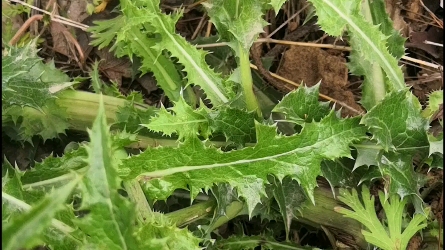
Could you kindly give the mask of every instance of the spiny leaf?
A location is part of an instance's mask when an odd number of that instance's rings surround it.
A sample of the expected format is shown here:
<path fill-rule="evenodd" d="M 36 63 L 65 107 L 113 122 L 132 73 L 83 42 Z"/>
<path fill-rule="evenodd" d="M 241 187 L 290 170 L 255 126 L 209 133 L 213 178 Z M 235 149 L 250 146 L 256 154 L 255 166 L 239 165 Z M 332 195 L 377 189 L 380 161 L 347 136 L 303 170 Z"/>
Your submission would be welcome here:
<path fill-rule="evenodd" d="M 7 46 L 4 51 L 2 58 L 2 126 L 16 133 L 11 136 L 20 140 L 31 141 L 31 137 L 35 135 L 40 135 L 45 140 L 55 138 L 60 134 L 65 132 L 68 127 L 67 116 L 64 109 L 60 108 L 55 102 L 55 93 L 73 84 L 69 82 L 69 78 L 66 74 L 55 68 L 54 63 L 44 64 L 38 56 L 34 42 L 30 42 L 27 46 L 20 48 Z"/>
<path fill-rule="evenodd" d="M 69 81 L 69 77 L 59 70 L 55 68 L 53 64 L 44 64 L 41 58 L 38 57 L 34 42 L 30 42 L 27 46 L 20 48 L 8 46 L 3 50 L 2 59 L 2 110 L 12 105 L 27 106 L 41 110 L 48 100 L 54 97 L 55 90 L 52 90 L 61 84 Z"/>
<path fill-rule="evenodd" d="M 430 156 L 435 153 L 439 153 L 443 155 L 443 133 L 442 133 L 437 137 L 430 135 L 428 137 L 430 145 L 429 150 L 429 156 Z"/>
<path fill-rule="evenodd" d="M 402 151 L 407 151 L 428 146 L 427 132 L 428 128 L 428 121 L 420 115 L 420 104 L 417 99 L 406 89 L 404 90 L 392 92 L 386 96 L 384 100 L 363 116 L 361 123 L 369 127 L 374 139 L 382 146 L 385 151 L 392 150 Z"/>
<path fill-rule="evenodd" d="M 80 147 L 79 149 L 67 152 L 61 157 L 50 156 L 46 158 L 40 162 L 36 162 L 34 168 L 31 169 L 25 172 L 21 178 L 22 184 L 30 184 L 44 181 L 55 178 L 59 178 L 62 176 L 67 175 L 74 171 L 78 170 L 87 166 L 84 159 L 87 153 L 84 147 Z M 65 179 L 62 178 L 60 181 L 63 182 Z"/>
<path fill-rule="evenodd" d="M 69 126 L 65 110 L 60 107 L 52 100 L 47 100 L 44 106 L 40 106 L 40 110 L 29 107 L 12 106 L 4 111 L 3 116 L 3 127 L 8 126 L 14 129 L 15 133 L 12 138 L 17 138 L 20 140 L 31 142 L 32 137 L 39 134 L 45 142 L 48 139 L 58 138 L 60 134 L 65 134 L 65 132 Z"/>
<path fill-rule="evenodd" d="M 145 28 L 149 28 L 148 32 L 156 33 L 160 35 L 161 40 L 156 43 L 152 48 L 159 53 L 165 50 L 169 51 L 174 58 L 175 56 L 184 67 L 184 69 L 187 73 L 188 84 L 192 84 L 199 85 L 204 91 L 213 104 L 217 105 L 228 102 L 229 98 L 226 89 L 224 80 L 207 65 L 205 61 L 205 57 L 206 53 L 202 50 L 198 50 L 181 36 L 175 33 L 175 25 L 181 15 L 167 15 L 162 13 L 159 7 L 159 0 L 142 2 L 141 0 L 137 2 L 126 0 L 121 2 L 122 10 L 128 21 L 126 27 L 118 35 L 118 41 L 120 36 L 126 36 L 130 35 L 128 31 L 132 26 L 137 26 L 144 25 Z"/>
<path fill-rule="evenodd" d="M 211 19 L 212 22 L 216 27 L 221 37 L 229 41 L 230 46 L 236 51 L 237 49 L 237 43 L 239 43 L 244 50 L 249 51 L 253 43 L 257 38 L 259 34 L 263 32 L 263 27 L 267 25 L 263 18 L 263 8 L 265 4 L 265 0 L 245 0 L 241 1 L 231 0 L 212 0 L 201 3 L 207 9 L 207 13 Z"/>
<path fill-rule="evenodd" d="M 425 184 L 426 180 L 421 178 L 423 177 L 414 171 L 414 167 L 412 163 L 413 159 L 413 155 L 393 152 L 389 152 L 384 154 L 381 158 L 378 166 L 383 177 L 388 177 L 392 179 L 389 182 L 389 193 L 392 194 L 397 193 L 402 199 L 406 196 L 411 195 L 415 199 L 422 202 L 421 197 L 420 199 L 419 189 Z"/>
<path fill-rule="evenodd" d="M 428 139 L 427 135 L 428 125 L 428 121 L 421 116 L 420 104 L 416 98 L 407 90 L 390 92 L 380 103 L 363 116 L 361 123 L 369 127 L 369 129 L 378 145 L 382 147 L 381 151 L 368 150 L 372 157 L 376 156 L 377 165 L 382 173 L 382 177 L 388 175 L 391 179 L 389 194 L 398 193 L 402 198 L 406 195 L 413 194 L 416 198 L 421 181 L 414 172 L 412 162 L 415 155 L 421 159 L 426 158 L 428 153 Z M 359 153 L 366 153 L 365 149 L 359 147 Z M 369 159 L 369 164 L 373 164 L 372 159 Z"/>
<path fill-rule="evenodd" d="M 384 98 L 385 94 L 393 89 L 391 82 L 390 83 L 379 64 L 375 64 L 374 61 L 370 61 L 363 57 L 361 52 L 357 50 L 353 50 L 350 55 L 350 62 L 348 65 L 352 74 L 360 76 L 364 76 L 364 80 L 362 84 L 362 95 L 361 104 L 368 110 L 369 110 L 380 101 Z M 379 29 L 387 38 L 385 43 L 392 56 L 399 60 L 404 54 L 405 49 L 404 44 L 405 40 L 398 31 L 394 30 L 392 22 L 386 13 L 385 4 L 382 0 L 377 0 L 375 1 L 365 1 L 362 9 L 363 15 L 369 21 L 378 26 Z M 354 43 L 361 41 L 358 39 L 351 39 L 350 43 L 353 48 L 360 46 Z M 354 37 L 354 33 L 350 35 Z"/>
<path fill-rule="evenodd" d="M 19 170 L 14 168 L 6 161 L 1 168 L 7 170 L 7 174 L 2 179 L 2 191 L 15 198 L 18 203 L 4 202 L 2 204 L 2 221 L 5 226 L 9 221 L 22 216 L 22 213 L 27 211 L 33 207 L 27 204 L 38 204 L 53 190 L 51 189 L 39 191 L 35 189 L 30 189 L 28 185 L 22 185 L 21 180 L 23 173 Z M 52 249 L 57 249 L 68 250 L 76 248 L 85 236 L 79 231 L 74 231 L 72 220 L 75 219 L 73 211 L 65 204 L 65 209 L 61 209 L 55 214 L 50 227 L 45 228 L 41 235 L 41 240 Z M 71 173 L 73 178 L 61 180 L 61 184 L 56 187 L 64 188 L 67 183 L 76 179 L 77 174 Z"/>
<path fill-rule="evenodd" d="M 351 142 L 359 140 L 365 136 L 365 128 L 358 125 L 358 118 L 339 119 L 332 110 L 330 114 L 317 123 L 306 124 L 300 134 L 288 137 L 277 135 L 275 126 L 256 124 L 257 143 L 255 147 L 250 147 L 225 153 L 215 148 L 208 148 L 196 138 L 188 138 L 177 148 L 151 148 L 139 155 L 129 159 L 125 159 L 120 167 L 120 174 L 124 179 L 138 178 L 147 180 L 147 190 L 154 199 L 165 199 L 176 189 L 191 186 L 195 191 L 191 194 L 194 198 L 201 188 L 210 188 L 215 183 L 228 183 L 237 189 L 239 195 L 246 199 L 250 213 L 264 194 L 264 185 L 267 181 L 267 175 L 272 174 L 281 179 L 288 175 L 297 180 L 313 202 L 312 190 L 316 187 L 316 178 L 320 173 L 320 162 L 325 159 L 335 159 L 339 157 L 350 157 L 349 146 Z"/>
<path fill-rule="evenodd" d="M 273 196 L 278 204 L 283 221 L 285 226 L 286 234 L 286 240 L 290 240 L 289 239 L 290 228 L 292 220 L 296 217 L 298 209 L 302 206 L 304 201 L 306 201 L 306 197 L 303 190 L 297 182 L 286 176 L 283 180 L 279 180 L 276 178 L 274 178 L 274 182 L 272 184 Z"/>
<path fill-rule="evenodd" d="M 385 0 L 375 0 L 367 2 L 370 4 L 370 8 L 372 19 L 374 24 L 379 26 L 379 30 L 385 35 L 388 36 L 387 39 L 386 46 L 388 47 L 388 51 L 398 60 L 402 58 L 405 53 L 405 49 L 404 44 L 406 40 L 400 33 L 399 31 L 394 29 L 393 22 L 390 17 L 386 11 L 385 4 Z"/>
<path fill-rule="evenodd" d="M 281 113 L 285 115 L 286 121 L 293 122 L 296 124 L 301 125 L 314 121 L 319 121 L 330 112 L 329 104 L 326 102 L 318 102 L 319 87 L 319 83 L 311 87 L 306 87 L 302 85 L 298 89 L 294 90 L 285 96 L 275 107 L 272 111 L 273 112 Z"/>
<path fill-rule="evenodd" d="M 75 222 L 82 231 L 89 235 L 88 244 L 97 248 L 116 249 L 135 249 L 135 241 L 132 235 L 132 228 L 134 225 L 134 209 L 131 204 L 118 193 L 120 186 L 120 182 L 115 169 L 116 161 L 112 161 L 112 156 L 113 150 L 105 115 L 103 100 L 101 100 L 98 115 L 89 134 L 91 139 L 90 144 L 86 147 L 88 154 L 88 167 L 85 175 L 81 183 L 82 201 L 80 209 L 89 213 Z"/>
<path fill-rule="evenodd" d="M 347 158 L 341 158 L 334 161 L 323 161 L 321 165 L 321 170 L 323 175 L 329 183 L 334 196 L 335 196 L 335 188 L 353 188 L 358 186 L 363 175 L 367 172 L 367 168 L 354 169 L 354 164 L 355 160 Z"/>
<path fill-rule="evenodd" d="M 255 114 L 242 110 L 234 108 L 228 107 L 221 107 L 218 111 L 213 111 L 209 114 L 210 116 L 210 125 L 212 129 L 215 133 L 223 133 L 227 141 L 235 143 L 238 146 L 244 146 L 245 143 L 254 141 L 255 137 Z"/>
<path fill-rule="evenodd" d="M 442 106 L 443 104 L 443 90 L 436 90 L 438 91 L 434 91 L 428 95 L 428 105 L 422 112 L 422 116 L 428 119 L 430 119 L 439 109 L 441 104 Z"/>
<path fill-rule="evenodd" d="M 169 250 L 184 249 L 197 250 L 202 249 L 199 245 L 201 240 L 197 238 L 189 231 L 186 228 L 182 229 L 178 228 L 164 215 L 160 213 L 153 213 L 153 219 L 146 224 L 139 228 L 135 235 L 138 242 L 138 249 L 158 250 L 159 249 Z"/>
<path fill-rule="evenodd" d="M 275 12 L 276 16 L 277 15 L 282 6 L 287 0 L 270 0 L 269 3 L 273 8 Z"/>
<path fill-rule="evenodd" d="M 165 135 L 171 136 L 174 133 L 178 134 L 180 140 L 198 135 L 202 135 L 207 139 L 211 133 L 209 125 L 208 109 L 204 107 L 194 111 L 185 101 L 182 97 L 181 97 L 170 110 L 174 113 L 173 114 L 169 112 L 163 106 L 159 111 L 157 116 L 151 119 L 150 124 L 142 124 L 142 126 L 146 127 L 156 132 L 161 132 Z"/>
<path fill-rule="evenodd" d="M 330 35 L 335 36 L 340 36 L 346 28 L 354 46 L 353 49 L 359 53 L 366 61 L 378 63 L 386 73 L 394 90 L 405 89 L 405 84 L 403 74 L 399 66 L 396 58 L 390 54 L 386 46 L 387 37 L 380 31 L 378 27 L 366 21 L 361 14 L 360 9 L 361 1 L 351 0 L 310 0 L 316 9 L 318 17 L 318 22 L 323 30 Z"/>
<path fill-rule="evenodd" d="M 19 249 L 23 247 L 30 248 L 42 243 L 42 234 L 44 230 L 54 223 L 52 221 L 57 211 L 62 208 L 62 205 L 82 178 L 78 175 L 77 177 L 64 186 L 56 190 L 49 195 L 34 206 L 31 207 L 19 199 L 2 191 L 2 198 L 3 202 L 9 202 L 18 206 L 22 206 L 27 212 L 21 216 L 13 218 L 2 230 L 2 249 Z M 57 229 L 64 231 L 71 230 L 63 224 L 57 223 Z"/>
<path fill-rule="evenodd" d="M 116 41 L 110 50 L 116 50 L 117 57 L 128 56 L 132 59 L 134 55 L 141 58 L 142 64 L 140 68 L 143 74 L 149 72 L 153 72 L 158 84 L 169 98 L 175 102 L 179 99 L 182 81 L 173 63 L 161 53 L 152 48 L 159 41 L 149 35 L 142 29 L 143 23 L 137 26 L 125 27 L 128 22 L 128 16 L 123 15 L 111 20 L 96 22 L 94 26 L 89 29 L 93 34 L 93 39 L 92 44 L 98 46 L 100 49 L 109 45 L 114 40 Z M 117 34 L 125 28 L 127 33 L 123 37 Z M 119 24 L 115 25 L 117 21 Z"/>

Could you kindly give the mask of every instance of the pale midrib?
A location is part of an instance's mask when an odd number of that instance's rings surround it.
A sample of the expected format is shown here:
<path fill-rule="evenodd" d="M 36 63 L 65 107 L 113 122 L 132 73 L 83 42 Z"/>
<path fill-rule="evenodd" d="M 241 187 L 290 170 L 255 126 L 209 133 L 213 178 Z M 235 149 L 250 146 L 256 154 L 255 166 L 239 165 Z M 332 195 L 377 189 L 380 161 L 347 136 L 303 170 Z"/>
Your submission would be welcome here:
<path fill-rule="evenodd" d="M 175 90 L 177 87 L 173 80 L 171 79 L 169 74 L 165 71 L 164 67 L 160 66 L 160 64 L 154 61 L 155 56 L 154 58 L 154 56 L 148 48 L 146 48 L 145 44 L 143 44 L 139 39 L 135 41 L 145 50 L 145 51 L 151 58 L 154 62 L 153 63 L 153 64 L 159 71 L 163 77 L 166 81 L 169 87 L 173 90 Z"/>
<path fill-rule="evenodd" d="M 222 93 L 221 92 L 214 82 L 209 78 L 195 62 L 191 57 L 186 50 L 183 49 L 181 45 L 177 42 L 173 35 L 168 32 L 165 26 L 158 16 L 157 18 L 159 19 L 159 23 L 164 31 L 173 43 L 174 43 L 175 47 L 179 49 L 183 57 L 191 64 L 198 74 L 202 77 L 203 81 L 207 83 L 207 86 L 209 86 L 213 92 L 218 97 L 222 103 L 227 103 L 228 101 L 227 97 Z M 204 86 L 198 82 L 195 83 L 201 86 Z M 207 95 L 211 95 L 213 93 L 207 93 Z M 180 57 L 178 54 L 178 58 Z"/>
<path fill-rule="evenodd" d="M 374 52 L 379 56 L 384 64 L 384 65 L 387 70 L 392 76 L 393 80 L 395 80 L 399 86 L 400 87 L 401 85 L 403 89 L 404 84 L 405 83 L 401 82 L 397 75 L 397 74 L 393 69 L 390 64 L 386 59 L 386 58 L 370 39 L 365 35 L 367 34 L 363 33 L 361 29 L 357 26 L 355 24 L 352 20 L 332 4 L 331 1 L 325 1 L 327 0 L 323 1 L 339 14 L 339 16 L 343 18 L 348 24 L 351 27 L 362 37 L 364 41 L 365 41 L 372 47 Z"/>
<path fill-rule="evenodd" d="M 153 125 L 154 124 L 148 124 L 148 127 L 167 126 L 169 126 L 169 127 L 177 125 L 185 125 L 189 124 L 200 123 L 207 122 L 206 118 L 201 120 L 186 121 L 182 122 L 170 122 L 157 124 Z"/>
<path fill-rule="evenodd" d="M 12 204 L 22 209 L 27 212 L 31 210 L 32 208 L 30 205 L 23 201 L 2 191 L 2 199 L 4 199 L 8 201 Z M 62 232 L 72 232 L 76 230 L 72 228 L 66 224 L 56 219 L 52 219 L 51 222 L 52 226 Z"/>
<path fill-rule="evenodd" d="M 146 177 L 157 178 L 182 172 L 186 172 L 198 170 L 215 168 L 220 167 L 226 167 L 243 164 L 253 163 L 261 161 L 269 161 L 267 160 L 273 161 L 277 158 L 295 153 L 299 151 L 303 151 L 312 148 L 317 148 L 318 145 L 323 143 L 328 140 L 332 140 L 332 137 L 340 137 L 343 133 L 339 133 L 329 138 L 324 139 L 306 147 L 293 149 L 293 150 L 282 153 L 269 156 L 252 159 L 248 159 L 240 160 L 224 163 L 217 163 L 208 165 L 190 166 L 186 166 L 176 167 L 168 169 L 158 170 L 156 171 L 143 173 L 138 176 L 138 179 L 144 178 Z M 348 130 L 343 132 L 346 133 L 351 132 Z"/>
<path fill-rule="evenodd" d="M 119 247 L 121 247 L 125 250 L 128 249 L 126 243 L 125 239 L 117 221 L 116 215 L 113 211 L 114 206 L 112 200 L 111 202 L 112 197 L 110 193 L 114 191 L 109 183 L 108 178 L 108 171 L 106 170 L 107 166 L 112 167 L 106 163 L 102 158 L 102 162 L 98 162 L 98 167 L 100 171 L 105 178 L 106 181 L 100 186 L 107 191 L 103 193 L 108 193 L 108 197 L 104 196 L 103 197 L 104 202 L 109 212 L 110 218 L 111 216 L 112 223 L 118 235 L 118 240 L 120 243 Z M 108 140 L 107 130 L 104 130 L 103 124 L 100 124 L 100 128 L 97 141 L 102 142 Z M 90 176 L 91 183 L 96 183 L 92 180 L 94 180 L 94 176 Z M 105 157 L 109 157 L 111 160 L 111 155 L 106 153 Z M 99 142 L 97 146 L 104 146 Z M 89 164 L 89 168 L 93 167 L 94 165 Z M 110 240 L 115 243 L 113 239 Z M 104 148 L 102 147 L 102 151 Z M 97 190 L 97 185 L 96 188 Z"/>

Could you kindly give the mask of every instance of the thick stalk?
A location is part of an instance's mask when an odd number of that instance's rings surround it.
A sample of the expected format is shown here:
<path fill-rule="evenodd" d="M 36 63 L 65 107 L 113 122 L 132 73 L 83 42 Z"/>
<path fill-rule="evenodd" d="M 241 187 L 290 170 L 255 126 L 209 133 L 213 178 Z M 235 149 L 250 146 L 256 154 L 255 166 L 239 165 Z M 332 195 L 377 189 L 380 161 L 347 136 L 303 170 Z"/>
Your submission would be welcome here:
<path fill-rule="evenodd" d="M 249 111 L 255 111 L 260 118 L 261 116 L 261 111 L 258 104 L 256 97 L 253 90 L 253 83 L 251 71 L 250 66 L 249 55 L 248 51 L 246 51 L 242 48 L 241 44 L 238 44 L 238 52 L 240 68 L 241 81 L 246 103 L 247 109 Z"/>
<path fill-rule="evenodd" d="M 314 194 L 316 207 L 310 201 L 300 209 L 301 213 L 294 220 L 301 223 L 317 228 L 321 229 L 322 226 L 331 231 L 341 242 L 356 246 L 360 249 L 366 249 L 368 245 L 361 232 L 361 224 L 353 219 L 347 218 L 340 214 L 334 211 L 334 207 L 343 205 L 334 198 L 330 189 L 324 188 L 316 188 Z M 201 218 L 213 216 L 213 211 L 217 204 L 211 199 L 165 215 L 181 226 L 185 226 Z M 219 218 L 212 226 L 212 231 L 236 217 L 242 215 L 247 215 L 247 212 L 242 202 L 236 201 L 227 206 L 226 215 Z"/>
<path fill-rule="evenodd" d="M 128 181 L 123 181 L 124 187 L 132 203 L 136 205 L 136 218 L 138 222 L 142 225 L 148 221 L 151 221 L 153 211 L 151 209 L 145 196 L 143 191 L 140 186 L 140 183 L 136 180 L 132 180 Z"/>

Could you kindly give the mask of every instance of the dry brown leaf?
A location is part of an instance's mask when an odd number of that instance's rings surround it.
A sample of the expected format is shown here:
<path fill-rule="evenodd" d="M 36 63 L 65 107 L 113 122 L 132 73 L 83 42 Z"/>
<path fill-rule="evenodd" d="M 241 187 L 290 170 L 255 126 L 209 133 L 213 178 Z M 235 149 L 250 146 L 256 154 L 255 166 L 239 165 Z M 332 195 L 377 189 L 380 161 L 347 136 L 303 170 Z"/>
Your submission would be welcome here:
<path fill-rule="evenodd" d="M 96 54 L 100 57 L 101 62 L 99 65 L 99 71 L 106 75 L 109 79 L 118 83 L 118 86 L 121 86 L 122 82 L 122 77 L 129 78 L 132 76 L 132 71 L 131 67 L 132 65 L 129 59 L 124 57 L 120 58 L 116 58 L 113 54 L 108 48 L 105 48 L 101 50 L 96 50 Z"/>

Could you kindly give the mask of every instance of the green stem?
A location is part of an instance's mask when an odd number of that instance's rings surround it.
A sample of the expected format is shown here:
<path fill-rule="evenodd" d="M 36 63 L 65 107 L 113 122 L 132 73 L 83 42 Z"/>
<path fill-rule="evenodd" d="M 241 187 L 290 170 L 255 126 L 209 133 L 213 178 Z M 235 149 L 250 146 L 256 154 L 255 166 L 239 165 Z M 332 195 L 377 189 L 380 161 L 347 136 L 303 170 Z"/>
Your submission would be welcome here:
<path fill-rule="evenodd" d="M 143 224 L 147 222 L 145 221 L 151 221 L 153 211 L 152 211 L 148 202 L 141 187 L 139 182 L 136 180 L 132 180 L 128 181 L 123 181 L 124 187 L 125 189 L 129 196 L 129 197 L 133 204 L 135 204 L 136 208 L 136 216 L 138 223 Z"/>
<path fill-rule="evenodd" d="M 309 201 L 299 209 L 300 213 L 294 220 L 319 229 L 323 226 L 333 232 L 335 236 L 343 242 L 358 246 L 361 249 L 366 249 L 368 245 L 361 231 L 362 228 L 360 223 L 352 219 L 344 217 L 343 215 L 334 211 L 334 207 L 343 205 L 334 198 L 331 190 L 327 188 L 316 188 L 314 192 L 315 206 Z M 217 203 L 213 200 L 208 200 L 174 212 L 165 215 L 181 226 L 186 226 L 198 219 L 212 216 Z M 244 203 L 236 201 L 228 205 L 226 211 L 226 216 L 222 216 L 213 223 L 208 231 L 212 231 L 236 217 L 243 215 L 247 215 L 247 211 L 244 208 Z"/>
<path fill-rule="evenodd" d="M 216 205 L 216 201 L 211 199 L 207 201 L 198 203 L 189 207 L 182 209 L 166 214 L 166 218 L 167 217 L 179 227 L 182 227 L 190 224 L 198 220 L 206 217 L 213 213 L 214 209 Z"/>
<path fill-rule="evenodd" d="M 261 117 L 261 111 L 258 104 L 256 97 L 253 90 L 253 83 L 250 66 L 249 55 L 248 51 L 244 50 L 240 44 L 238 44 L 238 51 L 240 67 L 241 80 L 247 108 L 248 111 L 256 111 L 258 116 Z"/>

